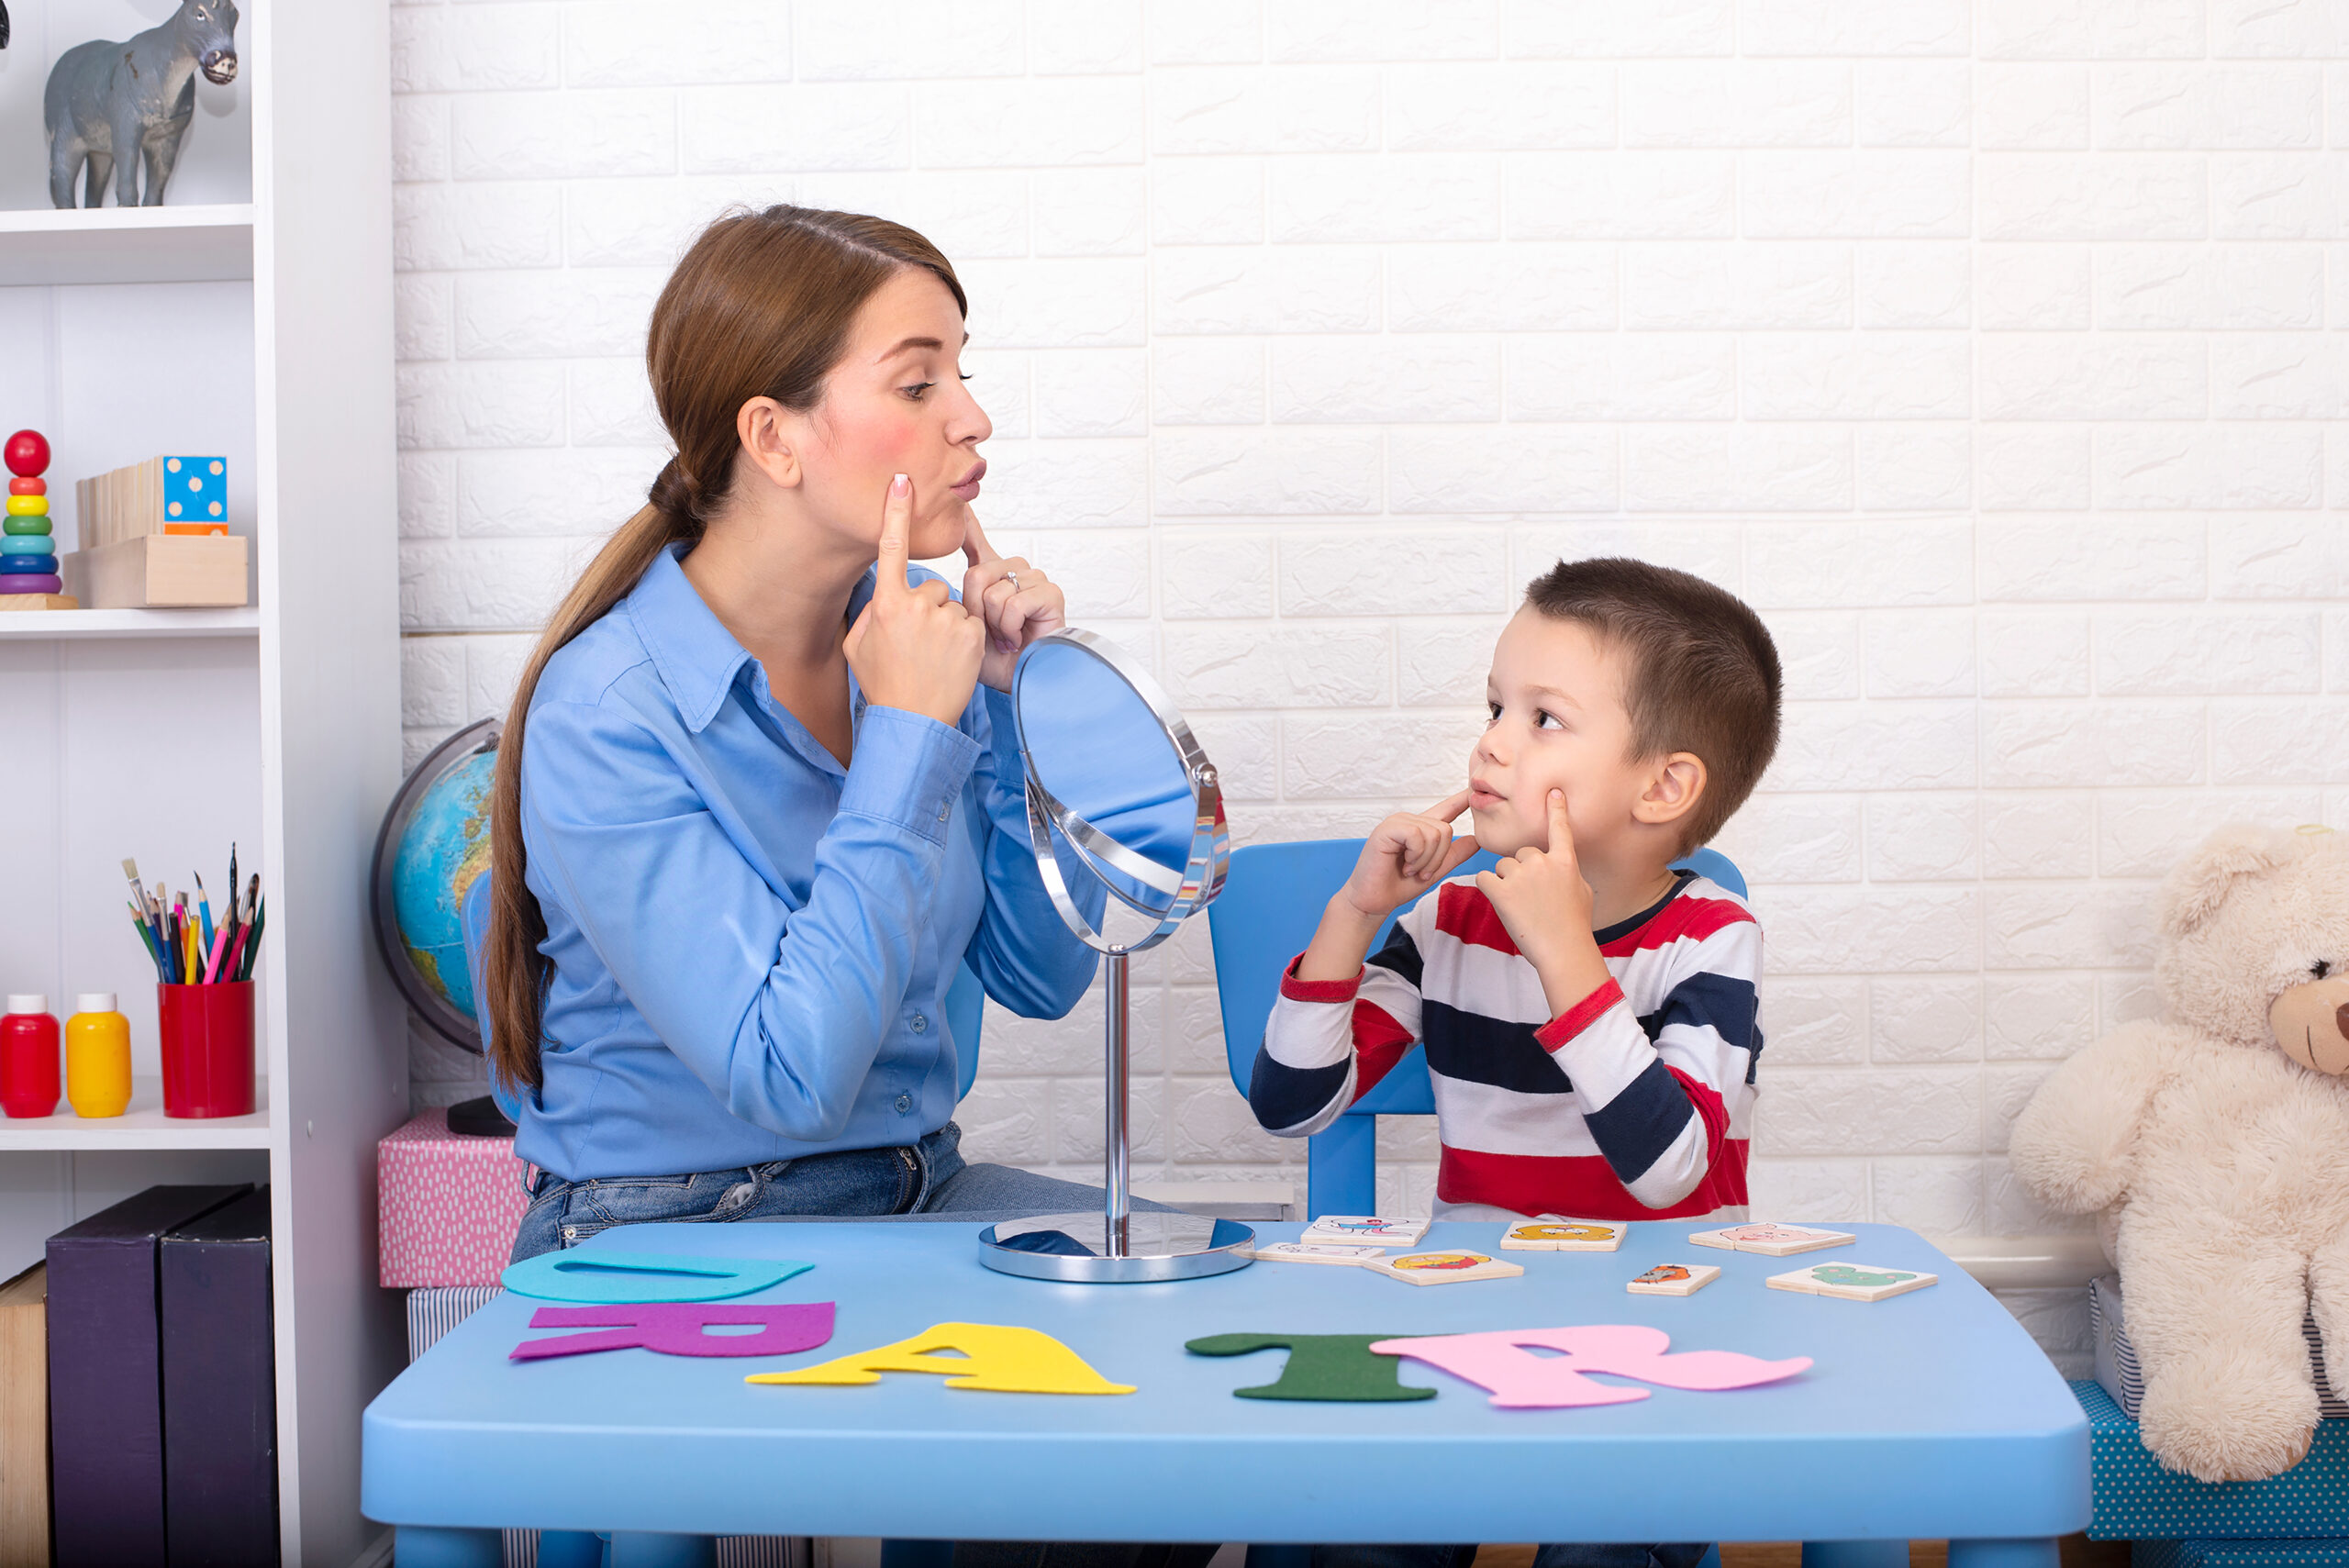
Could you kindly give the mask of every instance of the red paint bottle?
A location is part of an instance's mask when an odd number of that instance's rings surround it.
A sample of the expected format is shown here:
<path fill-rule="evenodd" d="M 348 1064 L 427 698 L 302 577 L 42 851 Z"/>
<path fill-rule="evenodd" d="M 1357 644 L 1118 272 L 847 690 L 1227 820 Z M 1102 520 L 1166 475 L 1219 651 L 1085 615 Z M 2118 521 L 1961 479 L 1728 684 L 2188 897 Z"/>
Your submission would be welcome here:
<path fill-rule="evenodd" d="M 44 1118 L 54 1114 L 61 1094 L 60 1065 L 60 1029 L 57 1019 L 48 1012 L 46 995 L 36 994 L 8 995 L 6 1017 L 0 1017 L 0 1108 L 8 1118 Z"/>

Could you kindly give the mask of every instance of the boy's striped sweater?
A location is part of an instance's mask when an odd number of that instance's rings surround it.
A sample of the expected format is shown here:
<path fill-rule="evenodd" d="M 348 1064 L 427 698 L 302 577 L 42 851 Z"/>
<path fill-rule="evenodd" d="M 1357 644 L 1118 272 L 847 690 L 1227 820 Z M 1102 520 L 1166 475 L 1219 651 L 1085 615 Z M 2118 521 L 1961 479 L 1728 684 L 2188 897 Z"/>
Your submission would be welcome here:
<path fill-rule="evenodd" d="M 1248 1098 L 1260 1123 L 1282 1137 L 1319 1132 L 1423 1040 L 1442 1141 L 1436 1212 L 1462 1217 L 1483 1210 L 1604 1219 L 1746 1218 L 1746 1165 L 1762 1034 L 1757 1018 L 1762 931 L 1743 900 L 1706 878 L 1684 872 L 1673 890 L 1646 912 L 1595 934 L 1613 980 L 1553 1019 L 1538 976 L 1471 877 L 1441 884 L 1397 920 L 1389 940 L 1351 982 L 1300 982 L 1292 961 L 1255 1062 Z"/>

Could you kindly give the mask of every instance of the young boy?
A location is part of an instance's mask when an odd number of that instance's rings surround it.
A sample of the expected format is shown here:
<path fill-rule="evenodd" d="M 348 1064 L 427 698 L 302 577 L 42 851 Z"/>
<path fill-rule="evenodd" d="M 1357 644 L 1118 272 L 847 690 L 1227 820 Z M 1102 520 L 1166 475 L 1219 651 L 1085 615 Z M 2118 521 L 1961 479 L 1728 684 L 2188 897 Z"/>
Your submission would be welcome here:
<path fill-rule="evenodd" d="M 1469 757 L 1469 787 L 1424 813 L 1399 813 L 1380 823 L 1280 990 L 1248 1095 L 1260 1123 L 1281 1137 L 1319 1132 L 1423 1040 L 1442 1140 L 1435 1215 L 1449 1218 L 1746 1218 L 1746 1151 L 1762 1035 L 1756 1020 L 1761 929 L 1742 898 L 1669 862 L 1712 838 L 1750 793 L 1775 751 L 1779 723 L 1780 664 L 1761 620 L 1736 597 L 1691 575 L 1631 560 L 1564 562 L 1536 581 L 1497 643 L 1488 682 L 1489 726 Z M 1449 882 L 1409 911 L 1365 967 L 1370 940 L 1395 908 L 1442 881 L 1481 846 L 1502 858 L 1495 870 Z M 1465 808 L 1475 832 L 1455 839 L 1450 825 Z"/>
<path fill-rule="evenodd" d="M 1742 898 L 1669 862 L 1710 840 L 1747 797 L 1776 751 L 1781 669 L 1767 629 L 1743 602 L 1695 576 L 1628 559 L 1564 562 L 1536 581 L 1497 643 L 1488 681 L 1489 725 L 1469 757 L 1469 786 L 1424 813 L 1399 813 L 1381 822 L 1283 984 L 1252 1072 L 1249 1099 L 1260 1123 L 1281 1137 L 1320 1131 L 1423 1040 L 1439 1121 L 1438 1218 L 1690 1218 L 1724 1224 L 1747 1218 L 1746 1159 L 1759 1051 L 1760 927 Z M 1535 1564 L 1695 1564 L 1702 1544 L 1543 1546 Z M 1342 1562 L 1465 1566 L 1475 1548 L 1316 1548 L 1316 1568 Z M 1368 944 L 1393 909 L 1438 884 L 1367 962 Z M 1495 870 L 1444 882 L 1480 846 L 1501 858 Z M 1451 825 L 1465 809 L 1475 835 L 1453 838 Z"/>

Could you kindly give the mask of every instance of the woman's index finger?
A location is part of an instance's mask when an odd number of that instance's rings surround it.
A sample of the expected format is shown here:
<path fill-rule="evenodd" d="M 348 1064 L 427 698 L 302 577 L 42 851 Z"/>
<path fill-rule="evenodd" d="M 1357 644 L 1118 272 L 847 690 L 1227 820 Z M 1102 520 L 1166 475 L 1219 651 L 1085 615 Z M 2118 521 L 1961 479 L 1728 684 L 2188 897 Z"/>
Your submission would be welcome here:
<path fill-rule="evenodd" d="M 911 481 L 904 474 L 894 475 L 887 493 L 878 546 L 876 593 L 908 593 L 909 536 L 913 500 Z"/>
<path fill-rule="evenodd" d="M 1001 558 L 999 553 L 986 538 L 974 509 L 965 506 L 965 526 L 963 547 L 968 563 L 974 567 Z"/>

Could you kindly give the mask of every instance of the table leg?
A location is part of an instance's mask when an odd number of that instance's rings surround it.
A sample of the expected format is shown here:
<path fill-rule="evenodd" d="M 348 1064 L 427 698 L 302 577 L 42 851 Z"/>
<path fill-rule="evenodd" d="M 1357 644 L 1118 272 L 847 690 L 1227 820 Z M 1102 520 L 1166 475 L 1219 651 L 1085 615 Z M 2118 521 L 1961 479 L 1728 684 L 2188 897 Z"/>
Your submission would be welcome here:
<path fill-rule="evenodd" d="M 593 1531 L 543 1530 L 540 1532 L 536 1561 L 538 1568 L 604 1568 L 605 1540 Z"/>
<path fill-rule="evenodd" d="M 1990 1540 L 1953 1540 L 1948 1544 L 1949 1568 L 2058 1568 L 2061 1557 L 2058 1540 L 2051 1539 Z"/>
<path fill-rule="evenodd" d="M 610 1534 L 609 1568 L 716 1568 L 715 1538 L 708 1536 L 642 1532 L 615 1531 Z"/>
<path fill-rule="evenodd" d="M 395 1561 L 400 1568 L 503 1568 L 503 1538 L 499 1530 L 418 1526 L 395 1527 Z"/>
<path fill-rule="evenodd" d="M 1909 1568 L 1909 1543 L 1905 1540 L 1886 1540 L 1808 1541 L 1803 1544 L 1801 1558 L 1803 1568 Z"/>

